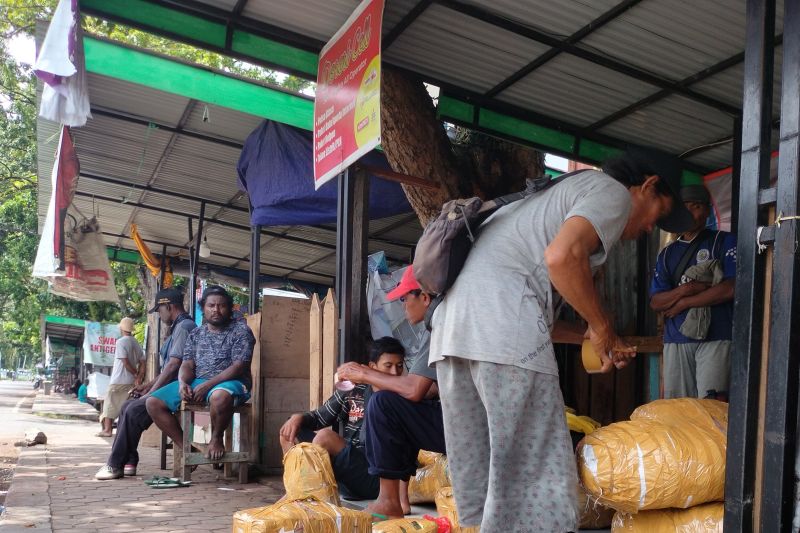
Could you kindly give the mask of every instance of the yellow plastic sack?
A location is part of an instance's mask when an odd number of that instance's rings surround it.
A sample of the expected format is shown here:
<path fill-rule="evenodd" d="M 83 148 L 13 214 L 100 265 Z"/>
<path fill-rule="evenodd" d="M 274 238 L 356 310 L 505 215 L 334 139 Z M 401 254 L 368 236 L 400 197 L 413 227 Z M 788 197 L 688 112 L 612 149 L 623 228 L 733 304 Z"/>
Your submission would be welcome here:
<path fill-rule="evenodd" d="M 643 510 L 674 508 L 686 508 L 708 502 L 722 501 L 724 489 L 727 421 L 726 404 L 713 400 L 686 399 L 657 400 L 639 408 L 631 416 L 631 421 L 612 424 L 597 430 L 583 439 L 578 447 L 578 470 L 583 486 L 602 504 L 622 512 L 633 513 Z"/>
<path fill-rule="evenodd" d="M 644 511 L 634 515 L 619 513 L 615 514 L 612 524 L 612 533 L 723 533 L 724 502 L 713 502 L 686 509 L 671 509 Z"/>
<path fill-rule="evenodd" d="M 443 454 L 426 450 L 420 450 L 417 460 L 420 466 L 426 466 L 434 463 L 436 459 L 442 456 Z"/>
<path fill-rule="evenodd" d="M 420 518 L 404 518 L 378 522 L 373 524 L 372 529 L 372 533 L 437 533 L 438 527 L 436 523 L 432 521 Z"/>
<path fill-rule="evenodd" d="M 288 451 L 283 458 L 284 472 L 283 478 L 286 491 L 285 501 L 302 500 L 312 497 L 322 502 L 340 505 L 338 489 L 332 468 L 329 455 L 326 450 L 317 445 L 309 443 L 299 443 Z"/>
<path fill-rule="evenodd" d="M 577 489 L 578 497 L 579 529 L 606 529 L 610 527 L 615 511 L 599 503 L 596 498 L 587 492 L 582 486 L 578 485 Z"/>
<path fill-rule="evenodd" d="M 480 533 L 480 527 L 476 526 L 468 527 L 461 527 L 452 490 L 452 487 L 446 487 L 438 490 L 436 494 L 435 501 L 438 515 L 448 518 L 452 527 L 451 529 L 452 533 Z"/>
<path fill-rule="evenodd" d="M 449 478 L 447 457 L 440 454 L 432 464 L 419 468 L 414 477 L 409 478 L 408 495 L 410 504 L 425 503 L 431 503 L 435 501 L 437 491 L 441 488 L 451 486 L 451 482 Z"/>
<path fill-rule="evenodd" d="M 599 428 L 602 424 L 587 416 L 578 416 L 570 409 L 568 407 L 565 413 L 567 424 L 569 430 L 587 435 L 591 434 L 595 430 Z"/>
<path fill-rule="evenodd" d="M 280 502 L 270 506 L 239 511 L 233 514 L 233 533 L 370 533 L 372 529 L 372 515 L 362 512 L 340 507 L 313 499 Z"/>

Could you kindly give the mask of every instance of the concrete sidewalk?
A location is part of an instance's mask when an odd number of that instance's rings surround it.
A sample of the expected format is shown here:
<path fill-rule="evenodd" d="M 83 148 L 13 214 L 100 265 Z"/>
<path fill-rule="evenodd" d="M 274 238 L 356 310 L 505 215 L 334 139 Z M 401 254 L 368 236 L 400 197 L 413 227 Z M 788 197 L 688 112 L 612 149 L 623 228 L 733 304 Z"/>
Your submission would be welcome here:
<path fill-rule="evenodd" d="M 36 427 L 47 435 L 47 444 L 22 449 L 6 501 L 6 510 L 0 523 L 0 528 L 4 533 L 33 531 L 56 532 L 77 530 L 83 532 L 105 531 L 128 532 L 145 530 L 158 532 L 211 531 L 230 532 L 232 525 L 232 514 L 238 510 L 272 504 L 284 494 L 281 478 L 272 478 L 245 485 L 223 478 L 221 472 L 202 465 L 194 474 L 192 487 L 171 489 L 152 489 L 142 482 L 154 475 L 171 475 L 171 470 L 163 471 L 158 468 L 159 456 L 157 448 L 140 447 L 141 459 L 138 476 L 109 481 L 96 481 L 93 474 L 105 463 L 113 439 L 94 437 L 99 428 L 94 409 L 71 398 L 55 394 L 47 397 L 39 393 L 33 409 L 43 417 Z M 94 423 L 82 418 L 93 414 Z M 168 467 L 171 463 L 171 450 L 168 454 Z"/>

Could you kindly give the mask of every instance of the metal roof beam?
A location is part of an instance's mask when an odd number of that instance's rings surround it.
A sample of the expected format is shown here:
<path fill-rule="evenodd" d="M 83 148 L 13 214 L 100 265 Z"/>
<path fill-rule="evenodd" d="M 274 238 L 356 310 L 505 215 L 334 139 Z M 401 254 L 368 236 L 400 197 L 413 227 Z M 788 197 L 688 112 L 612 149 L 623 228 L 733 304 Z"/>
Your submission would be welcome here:
<path fill-rule="evenodd" d="M 645 107 L 665 98 L 675 93 L 673 89 L 663 89 L 607 116 L 586 127 L 586 131 L 593 131 L 598 130 Z M 740 52 L 684 79 L 676 83 L 682 87 L 688 87 L 693 84 L 698 83 L 740 63 L 744 60 L 744 52 Z M 782 42 L 783 36 L 782 34 L 775 37 L 774 46 L 779 46 Z"/>
<path fill-rule="evenodd" d="M 598 29 L 602 27 L 641 2 L 643 0 L 626 0 L 616 5 L 572 34 L 563 41 L 570 44 L 575 44 Z M 552 48 L 529 63 L 485 93 L 485 97 L 492 97 L 506 89 L 563 52 L 563 49 L 557 48 Z"/>
<path fill-rule="evenodd" d="M 665 89 L 670 89 L 703 104 L 733 116 L 741 115 L 741 109 L 716 99 L 679 86 L 675 81 L 667 79 L 594 52 L 584 49 L 540 31 L 515 22 L 481 8 L 455 0 L 436 0 L 437 4 L 516 34 L 552 47 L 572 55 L 646 83 Z"/>
<path fill-rule="evenodd" d="M 433 3 L 433 0 L 420 0 L 395 26 L 383 39 L 381 45 L 382 51 L 387 50 L 399 36 Z"/>

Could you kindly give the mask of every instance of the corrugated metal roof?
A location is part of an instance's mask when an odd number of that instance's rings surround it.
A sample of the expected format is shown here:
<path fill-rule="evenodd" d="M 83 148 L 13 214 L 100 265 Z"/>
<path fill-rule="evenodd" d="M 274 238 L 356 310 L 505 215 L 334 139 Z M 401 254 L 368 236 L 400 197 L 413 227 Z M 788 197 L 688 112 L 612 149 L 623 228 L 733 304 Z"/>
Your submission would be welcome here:
<path fill-rule="evenodd" d="M 268 2 L 250 1 L 246 4 L 243 14 L 248 17 L 308 36 L 319 41 L 326 42 L 342 25 L 360 2 L 360 0 L 304 0 L 302 9 L 295 0 L 275 0 Z"/>
<path fill-rule="evenodd" d="M 534 57 L 548 50 L 546 46 L 465 15 L 440 6 L 432 5 L 384 52 L 386 59 L 399 66 L 442 79 L 471 90 L 481 92 L 488 90 L 526 64 Z"/>

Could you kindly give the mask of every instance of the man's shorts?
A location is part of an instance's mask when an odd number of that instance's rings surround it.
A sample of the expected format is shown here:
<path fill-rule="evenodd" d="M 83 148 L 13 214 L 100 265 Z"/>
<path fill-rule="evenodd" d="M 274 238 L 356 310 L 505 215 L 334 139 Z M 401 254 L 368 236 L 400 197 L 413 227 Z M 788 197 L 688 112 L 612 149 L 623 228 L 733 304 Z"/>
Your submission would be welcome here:
<path fill-rule="evenodd" d="M 374 499 L 378 497 L 380 485 L 379 478 L 368 473 L 368 462 L 363 450 L 355 447 L 348 443 L 332 460 L 332 468 L 341 494 L 344 498 L 352 500 L 359 500 Z M 300 442 L 312 442 L 316 433 L 307 429 L 300 429 L 297 437 Z"/>
<path fill-rule="evenodd" d="M 237 380 L 228 380 L 220 383 L 211 388 L 206 396 L 205 401 L 208 403 L 213 392 L 217 390 L 224 390 L 232 396 L 234 401 L 234 406 L 238 406 L 244 403 L 249 399 L 250 395 L 243 383 Z M 179 387 L 180 381 L 174 381 L 149 394 L 150 396 L 155 397 L 163 401 L 171 412 L 177 411 L 181 402 Z M 197 378 L 192 381 L 191 385 L 192 389 L 209 380 L 201 378 Z"/>
<path fill-rule="evenodd" d="M 101 422 L 104 418 L 115 419 L 118 417 L 122 406 L 129 397 L 129 394 L 134 385 L 132 384 L 117 384 L 113 385 L 109 385 L 104 399 L 102 412 L 99 417 Z"/>

